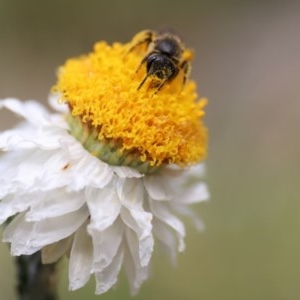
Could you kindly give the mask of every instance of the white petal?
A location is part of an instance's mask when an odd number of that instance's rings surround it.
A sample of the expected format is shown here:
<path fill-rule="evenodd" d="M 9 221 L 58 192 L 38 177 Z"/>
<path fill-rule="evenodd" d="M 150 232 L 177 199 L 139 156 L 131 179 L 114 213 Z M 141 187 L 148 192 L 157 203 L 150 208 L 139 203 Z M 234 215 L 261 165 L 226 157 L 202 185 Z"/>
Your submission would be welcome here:
<path fill-rule="evenodd" d="M 182 178 L 182 175 L 190 177 L 202 178 L 205 174 L 205 165 L 204 163 L 200 163 L 186 168 L 182 168 L 177 165 L 169 165 L 164 168 L 160 171 L 160 173 L 162 176 L 173 177 L 177 177 Z"/>
<path fill-rule="evenodd" d="M 0 210 L 1 214 L 0 215 L 0 224 L 1 224 L 6 221 L 8 217 L 15 215 L 16 213 L 25 211 L 31 204 L 31 203 L 36 200 L 26 194 L 22 195 L 16 195 L 10 194 L 0 201 Z"/>
<path fill-rule="evenodd" d="M 101 272 L 99 272 L 95 273 L 96 283 L 96 288 L 95 292 L 96 294 L 100 294 L 104 293 L 110 289 L 110 288 L 116 284 L 118 277 L 118 275 L 122 266 L 124 255 L 124 251 L 120 248 L 114 259 L 108 267 Z"/>
<path fill-rule="evenodd" d="M 194 225 L 195 226 L 197 230 L 201 231 L 205 229 L 205 226 L 201 218 L 189 207 L 185 205 L 178 204 L 176 203 L 172 204 L 172 208 L 176 213 L 180 214 L 189 218 L 193 221 Z"/>
<path fill-rule="evenodd" d="M 16 213 L 24 211 L 30 207 L 30 211 L 26 215 L 26 221 L 38 221 L 46 218 L 59 216 L 76 210 L 80 208 L 85 202 L 84 195 L 81 193 L 68 193 L 62 189 L 58 189 L 51 192 L 40 192 L 25 194 L 11 194 L 5 197 L 0 203 L 0 224 L 4 222 L 7 218 L 16 214 Z"/>
<path fill-rule="evenodd" d="M 71 193 L 66 192 L 64 189 L 58 189 L 52 192 L 42 192 L 31 195 L 31 197 L 34 197 L 39 200 L 35 202 L 31 205 L 30 210 L 26 215 L 26 221 L 39 221 L 46 218 L 51 218 L 67 214 L 67 213 L 75 211 L 82 207 L 85 202 L 84 194 L 83 192 Z"/>
<path fill-rule="evenodd" d="M 116 167 L 112 167 L 113 171 L 119 176 L 117 177 L 124 178 L 140 178 L 144 176 L 144 174 L 142 174 L 136 170 L 132 168 L 124 166 L 118 166 Z"/>
<path fill-rule="evenodd" d="M 157 240 L 167 253 L 171 259 L 171 263 L 174 265 L 176 263 L 177 253 L 177 241 L 175 237 L 174 232 L 170 227 L 163 222 L 156 218 L 154 218 L 153 223 L 153 233 Z"/>
<path fill-rule="evenodd" d="M 149 203 L 150 203 L 151 210 L 156 218 L 157 218 L 175 230 L 175 232 L 177 235 L 179 244 L 178 247 L 178 251 L 183 251 L 185 247 L 184 239 L 185 235 L 185 228 L 182 222 L 174 215 L 170 212 L 170 207 L 169 209 L 168 203 L 158 201 L 154 201 L 150 199 Z"/>
<path fill-rule="evenodd" d="M 0 198 L 4 198 L 7 194 L 14 193 L 32 193 L 38 191 L 45 191 L 65 186 L 70 191 L 77 191 L 88 186 L 92 186 L 100 188 L 108 184 L 113 177 L 113 173 L 111 169 L 108 165 L 101 162 L 85 151 L 81 147 L 77 141 L 73 141 L 75 145 L 72 150 L 75 148 L 75 152 L 69 153 L 61 149 L 57 150 L 46 151 L 37 149 L 33 150 L 25 150 L 9 153 L 0 158 L 0 174 L 6 174 L 0 177 Z M 77 150 L 82 154 L 78 160 L 77 156 Z"/>
<path fill-rule="evenodd" d="M 75 290 L 85 285 L 90 277 L 92 267 L 93 255 L 93 247 L 92 242 L 90 237 L 86 231 L 86 222 L 81 227 L 76 233 L 74 239 L 73 245 L 70 256 L 69 269 L 69 290 Z"/>
<path fill-rule="evenodd" d="M 42 248 L 37 245 L 33 245 L 29 242 L 26 244 L 27 234 L 33 230 L 34 223 L 29 223 L 24 221 L 24 213 L 21 213 L 13 219 L 5 229 L 3 233 L 3 242 L 11 242 L 11 254 L 15 256 L 23 255 L 32 254 L 40 250 Z M 23 245 L 16 244 L 22 242 L 21 239 L 23 239 Z"/>
<path fill-rule="evenodd" d="M 7 194 L 19 192 L 31 192 L 31 188 L 35 187 L 36 178 L 40 177 L 40 174 L 44 168 L 44 164 L 47 160 L 49 155 L 51 155 L 51 152 L 41 152 L 37 150 L 26 150 L 22 151 L 18 151 L 18 153 L 10 153 L 2 157 L 1 156 L 0 170 L 1 174 L 6 174 L 0 177 L 0 183 L 2 188 L 0 191 L 0 198 L 3 198 Z"/>
<path fill-rule="evenodd" d="M 62 256 L 68 253 L 71 247 L 73 240 L 73 236 L 71 236 L 66 238 L 52 244 L 46 246 L 42 248 L 42 260 L 43 264 L 48 264 L 57 262 Z"/>
<path fill-rule="evenodd" d="M 8 98 L 6 99 L 0 100 L 0 109 L 5 108 L 11 111 L 20 116 L 21 116 L 28 121 L 33 124 L 39 125 L 48 123 L 49 114 L 41 104 L 36 101 L 28 101 L 24 102 L 17 99 L 12 98 Z"/>
<path fill-rule="evenodd" d="M 101 161 L 97 158 L 92 155 L 84 149 L 80 143 L 73 138 L 74 137 L 69 136 L 69 137 L 61 141 L 61 147 L 68 153 L 70 166 L 67 171 L 72 176 L 72 180 L 69 186 L 71 190 L 79 190 L 87 186 L 102 188 L 108 184 L 112 179 L 114 174 L 111 167 L 107 164 Z"/>
<path fill-rule="evenodd" d="M 74 164 L 72 172 L 74 173 L 74 180 L 76 180 L 79 187 L 89 186 L 97 188 L 103 188 L 112 180 L 113 176 L 113 172 L 111 167 L 107 164 L 101 161 L 83 149 L 84 153 L 82 151 L 81 158 L 76 164 Z"/>
<path fill-rule="evenodd" d="M 54 110 L 59 112 L 61 113 L 65 113 L 65 114 L 69 112 L 69 108 L 67 103 L 62 103 L 60 100 L 61 96 L 58 94 L 50 94 L 48 100 L 49 104 Z"/>
<path fill-rule="evenodd" d="M 206 171 L 206 167 L 204 163 L 200 163 L 202 164 L 199 164 L 192 166 L 188 169 L 189 176 L 192 176 L 197 178 L 201 178 L 205 175 Z"/>
<path fill-rule="evenodd" d="M 144 193 L 143 184 L 141 180 L 137 179 L 119 179 L 117 187 L 117 191 L 121 202 L 124 207 L 123 207 L 121 211 L 121 215 L 122 219 L 126 225 L 130 227 L 137 235 L 139 242 L 139 256 L 141 265 L 143 266 L 148 264 L 152 254 L 154 241 L 153 242 L 152 229 L 152 214 L 144 211 L 143 206 L 143 197 Z"/>
<path fill-rule="evenodd" d="M 110 185 L 102 189 L 88 188 L 87 187 L 86 192 L 85 191 L 87 204 L 90 212 L 92 225 L 95 228 L 100 231 L 105 229 L 110 226 L 111 226 L 118 216 L 120 211 L 121 205 L 118 198 L 115 187 L 115 180 L 113 180 Z"/>
<path fill-rule="evenodd" d="M 181 193 L 179 193 L 174 197 L 174 201 L 179 203 L 190 204 L 208 200 L 209 198 L 209 192 L 206 184 L 201 182 L 188 186 L 182 187 Z"/>
<path fill-rule="evenodd" d="M 63 216 L 49 219 L 46 219 L 39 222 L 26 222 L 23 214 L 19 217 L 15 218 L 6 228 L 3 234 L 3 240 L 6 242 L 11 242 L 11 250 L 14 255 L 29 255 L 47 245 L 51 244 L 67 237 L 74 233 L 83 223 L 88 218 L 88 211 L 85 206 L 78 210 L 78 211 L 67 214 Z"/>
<path fill-rule="evenodd" d="M 168 187 L 170 183 L 170 178 L 166 178 L 165 176 L 156 175 L 152 175 L 150 176 L 145 176 L 144 179 L 144 184 L 147 191 L 151 198 L 157 200 L 169 200 L 171 197 L 170 191 L 169 193 L 170 188 Z"/>
<path fill-rule="evenodd" d="M 181 169 L 177 167 L 171 166 L 163 168 L 160 173 L 150 176 L 146 176 L 144 179 L 145 187 L 150 197 L 155 200 L 169 200 L 181 203 L 185 203 L 188 204 L 208 200 L 209 196 L 208 190 L 206 184 L 200 181 L 200 176 L 203 171 L 203 165 L 197 166 L 187 169 Z"/>
<path fill-rule="evenodd" d="M 148 278 L 149 274 L 149 265 L 141 266 L 138 253 L 139 243 L 137 239 L 135 234 L 130 229 L 126 229 L 126 241 L 127 239 L 124 261 L 124 265 L 126 274 L 129 281 L 131 292 L 132 295 L 136 295 L 142 283 Z"/>
<path fill-rule="evenodd" d="M 13 129 L 8 130 L 0 133 L 0 148 L 4 151 L 10 151 L 16 149 L 32 149 L 36 148 L 45 149 L 56 149 L 60 146 L 59 143 L 59 138 L 63 136 L 63 130 L 54 127 L 52 128 L 48 128 L 34 127 L 30 124 L 26 123 L 27 124 L 23 123 Z"/>
<path fill-rule="evenodd" d="M 117 252 L 119 248 L 122 241 L 123 237 L 124 226 L 120 220 L 117 220 L 113 225 L 109 227 L 104 230 L 99 231 L 92 222 L 88 227 L 88 233 L 92 236 L 94 251 L 93 269 L 91 270 L 94 272 L 101 272 L 111 264 L 115 258 Z"/>
<path fill-rule="evenodd" d="M 149 263 L 153 250 L 154 244 L 154 240 L 152 234 L 152 224 L 149 222 L 150 216 L 152 220 L 152 215 L 146 212 L 130 211 L 125 208 L 123 208 L 121 212 L 121 216 L 124 223 L 136 233 L 139 243 L 139 251 L 138 255 L 140 262 L 141 266 L 145 266 Z"/>
<path fill-rule="evenodd" d="M 64 166 L 68 163 L 68 159 L 67 155 L 60 151 L 53 150 L 51 151 L 44 151 L 36 149 L 34 150 L 24 150 L 10 153 L 4 156 L 0 160 L 0 172 L 6 176 L 0 176 L 0 184 L 1 188 L 0 193 L 0 198 L 2 198 L 6 195 L 12 193 L 31 193 L 43 190 L 51 190 L 68 184 L 68 182 L 72 179 L 64 170 Z"/>
<path fill-rule="evenodd" d="M 126 207 L 129 209 L 131 209 L 143 211 L 143 207 L 144 189 L 143 182 L 141 179 L 131 178 L 126 179 L 122 178 L 119 178 L 117 182 L 117 193 L 121 203 Z"/>

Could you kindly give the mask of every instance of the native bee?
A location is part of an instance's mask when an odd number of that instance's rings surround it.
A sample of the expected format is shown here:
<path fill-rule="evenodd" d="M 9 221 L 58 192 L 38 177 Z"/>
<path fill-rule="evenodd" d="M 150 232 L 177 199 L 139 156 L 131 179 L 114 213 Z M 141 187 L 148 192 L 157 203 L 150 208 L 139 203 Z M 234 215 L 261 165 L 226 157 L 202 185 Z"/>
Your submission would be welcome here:
<path fill-rule="evenodd" d="M 138 91 L 150 77 L 153 81 L 155 83 L 151 85 L 156 87 L 156 93 L 164 87 L 166 83 L 169 83 L 175 79 L 180 72 L 183 72 L 183 76 L 182 83 L 185 84 L 190 71 L 190 61 L 192 58 L 192 52 L 186 49 L 181 40 L 177 35 L 169 32 L 156 32 L 148 30 L 147 31 L 143 31 L 136 36 L 133 40 L 134 45 L 127 51 L 129 52 L 140 46 L 146 45 L 146 54 L 142 60 L 136 71 L 136 73 L 146 64 L 146 74 L 137 88 Z"/>

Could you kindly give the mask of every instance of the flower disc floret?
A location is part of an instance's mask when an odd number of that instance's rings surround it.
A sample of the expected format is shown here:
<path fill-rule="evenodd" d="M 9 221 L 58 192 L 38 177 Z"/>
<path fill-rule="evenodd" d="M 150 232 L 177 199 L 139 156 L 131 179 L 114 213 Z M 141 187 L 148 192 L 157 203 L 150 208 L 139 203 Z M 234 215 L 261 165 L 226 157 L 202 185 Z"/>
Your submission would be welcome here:
<path fill-rule="evenodd" d="M 184 86 L 181 79 L 174 80 L 156 94 L 152 79 L 139 90 L 136 89 L 145 75 L 146 67 L 142 67 L 139 72 L 136 72 L 145 54 L 145 49 L 137 49 L 133 51 L 127 51 L 132 47 L 132 43 L 124 44 L 116 43 L 111 46 L 104 42 L 98 42 L 94 47 L 94 51 L 90 54 L 69 60 L 59 70 L 57 83 L 53 90 L 59 93 L 63 101 L 68 103 L 73 117 L 79 118 L 86 127 L 96 131 L 99 142 L 105 143 L 109 142 L 119 146 L 121 152 L 131 153 L 143 162 L 149 162 L 153 166 L 157 166 L 174 163 L 183 166 L 195 163 L 204 159 L 206 155 L 207 139 L 207 131 L 202 121 L 206 99 L 198 99 L 195 82 L 188 80 Z"/>

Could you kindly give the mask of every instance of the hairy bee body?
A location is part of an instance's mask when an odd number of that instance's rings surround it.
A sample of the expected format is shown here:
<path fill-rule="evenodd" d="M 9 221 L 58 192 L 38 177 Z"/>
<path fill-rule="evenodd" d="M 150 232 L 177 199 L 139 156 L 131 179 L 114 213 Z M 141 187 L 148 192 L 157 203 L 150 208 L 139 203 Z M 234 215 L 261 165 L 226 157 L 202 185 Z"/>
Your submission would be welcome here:
<path fill-rule="evenodd" d="M 146 45 L 146 54 L 137 69 L 137 73 L 144 64 L 146 67 L 146 74 L 139 85 L 137 90 L 141 89 L 145 82 L 150 78 L 155 82 L 154 86 L 156 87 L 156 93 L 162 89 L 165 85 L 167 83 L 171 82 L 181 72 L 183 72 L 183 86 L 185 83 L 190 71 L 190 61 L 192 57 L 191 55 L 184 55 L 185 47 L 178 36 L 169 32 L 157 33 L 153 31 L 143 31 L 134 38 L 134 44 L 129 51 L 131 51 L 139 46 Z"/>

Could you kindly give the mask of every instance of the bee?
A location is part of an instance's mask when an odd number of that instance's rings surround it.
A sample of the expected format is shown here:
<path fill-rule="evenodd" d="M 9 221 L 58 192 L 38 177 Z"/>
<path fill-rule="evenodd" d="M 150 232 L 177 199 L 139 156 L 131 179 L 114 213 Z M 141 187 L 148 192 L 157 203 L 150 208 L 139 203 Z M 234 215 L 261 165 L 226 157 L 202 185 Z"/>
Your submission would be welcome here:
<path fill-rule="evenodd" d="M 163 32 L 159 33 L 146 30 L 148 31 L 143 31 L 136 36 L 133 41 L 135 44 L 127 51 L 129 52 L 138 47 L 145 45 L 147 53 L 142 60 L 136 71 L 136 73 L 140 70 L 142 66 L 146 65 L 146 74 L 136 89 L 139 90 L 149 78 L 154 79 L 151 86 L 155 85 L 156 89 L 155 94 L 161 90 L 166 84 L 174 80 L 180 72 L 183 72 L 183 87 L 186 82 L 188 76 L 190 72 L 190 61 L 192 58 L 191 51 L 187 50 L 178 36 L 169 32 Z"/>

